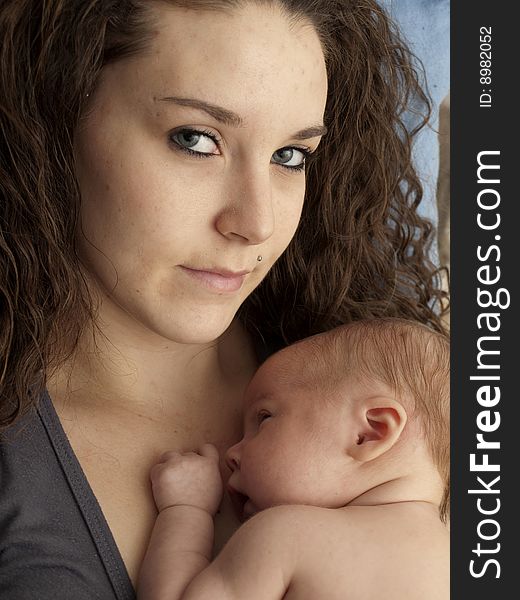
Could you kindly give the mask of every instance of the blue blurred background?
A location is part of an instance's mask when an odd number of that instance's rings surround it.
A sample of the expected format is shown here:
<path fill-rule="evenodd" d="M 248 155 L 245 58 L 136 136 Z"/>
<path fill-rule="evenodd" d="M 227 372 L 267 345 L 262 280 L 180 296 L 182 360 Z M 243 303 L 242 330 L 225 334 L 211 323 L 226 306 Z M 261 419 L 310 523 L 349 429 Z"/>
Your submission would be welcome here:
<path fill-rule="evenodd" d="M 424 64 L 428 88 L 433 101 L 431 122 L 429 127 L 424 128 L 416 139 L 414 150 L 415 164 L 423 182 L 425 194 L 420 210 L 421 214 L 437 224 L 436 188 L 439 165 L 439 145 L 437 133 L 438 128 L 439 106 L 442 100 L 449 93 L 450 79 L 450 0 L 378 0 L 398 25 L 411 50 Z M 413 125 L 413 118 L 410 114 L 410 125 Z"/>

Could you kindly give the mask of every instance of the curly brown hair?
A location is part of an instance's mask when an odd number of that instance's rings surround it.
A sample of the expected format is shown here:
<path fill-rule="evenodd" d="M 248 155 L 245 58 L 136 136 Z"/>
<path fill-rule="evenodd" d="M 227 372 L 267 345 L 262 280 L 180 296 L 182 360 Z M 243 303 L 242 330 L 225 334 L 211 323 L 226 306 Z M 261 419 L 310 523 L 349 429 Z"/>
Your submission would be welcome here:
<path fill-rule="evenodd" d="M 391 21 L 374 0 L 266 0 L 265 4 L 276 3 L 292 18 L 310 20 L 320 37 L 326 58 L 329 88 L 325 117 L 329 132 L 307 170 L 307 187 L 302 219 L 293 241 L 257 290 L 248 298 L 238 313 L 247 329 L 274 348 L 360 318 L 394 316 L 420 321 L 442 332 L 440 303 L 443 299 L 435 269 L 428 256 L 433 227 L 417 214 L 422 188 L 411 162 L 411 140 L 416 131 L 408 132 L 402 119 L 411 101 L 424 109 L 419 128 L 427 121 L 429 105 L 411 56 Z M 79 216 L 80 194 L 74 171 L 73 137 L 104 64 L 144 51 L 154 32 L 150 3 L 129 0 L 4 0 L 0 9 L 0 249 L 0 427 L 8 425 L 35 403 L 48 373 L 71 355 L 87 325 L 95 323 L 95 307 L 85 282 L 75 244 Z M 202 10 L 230 10 L 243 2 L 237 0 L 167 0 L 172 4 Z"/>

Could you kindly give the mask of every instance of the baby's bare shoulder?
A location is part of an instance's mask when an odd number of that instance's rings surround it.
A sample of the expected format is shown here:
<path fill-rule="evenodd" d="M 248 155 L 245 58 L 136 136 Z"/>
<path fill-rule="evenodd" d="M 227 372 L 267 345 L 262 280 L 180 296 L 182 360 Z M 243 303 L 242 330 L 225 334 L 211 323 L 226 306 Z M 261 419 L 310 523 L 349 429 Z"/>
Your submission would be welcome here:
<path fill-rule="evenodd" d="M 250 533 L 265 533 L 269 536 L 283 537 L 289 534 L 292 539 L 304 538 L 308 541 L 311 537 L 316 543 L 322 538 L 326 544 L 331 538 L 339 537 L 346 546 L 366 545 L 374 542 L 380 549 L 386 543 L 394 544 L 397 537 L 401 543 L 414 545 L 421 542 L 424 538 L 437 540 L 441 546 L 449 542 L 449 532 L 430 508 L 419 505 L 408 505 L 404 504 L 400 506 L 355 506 L 333 509 L 302 505 L 288 505 L 272 507 L 257 514 L 242 527 Z"/>
<path fill-rule="evenodd" d="M 291 543 L 309 535 L 310 531 L 325 527 L 334 520 L 334 510 L 302 505 L 284 505 L 268 508 L 258 513 L 243 524 L 240 529 L 246 536 L 277 538 Z"/>
<path fill-rule="evenodd" d="M 449 534 L 435 514 L 420 507 L 349 507 L 341 509 L 327 509 L 309 506 L 291 505 L 270 508 L 256 515 L 243 525 L 234 537 L 236 543 L 232 544 L 232 555 L 251 556 L 257 573 L 259 563 L 268 565 L 271 570 L 274 564 L 280 572 L 280 579 L 290 585 L 286 600 L 305 600 L 309 598 L 326 597 L 331 600 L 348 598 L 363 600 L 379 597 L 384 588 L 387 600 L 402 600 L 403 596 L 410 600 L 444 600 L 449 598 Z"/>
<path fill-rule="evenodd" d="M 274 547 L 279 556 L 290 558 L 290 562 L 293 568 L 299 563 L 307 560 L 307 547 L 330 546 L 336 544 L 341 540 L 348 539 L 346 533 L 349 527 L 348 523 L 349 519 L 338 510 L 302 505 L 283 505 L 266 509 L 258 513 L 241 526 L 232 538 L 237 542 L 241 541 L 240 545 L 246 544 L 254 546 L 257 553 L 259 548 L 266 548 L 270 553 Z"/>
<path fill-rule="evenodd" d="M 284 505 L 270 508 L 258 513 L 244 524 L 238 532 L 241 538 L 246 539 L 257 547 L 276 548 L 278 553 L 291 557 L 291 562 L 294 567 L 303 565 L 303 570 L 318 557 L 329 554 L 332 547 L 343 555 L 353 553 L 359 544 L 366 546 L 372 526 L 367 513 L 360 518 L 359 512 L 346 509 L 332 509 L 302 505 Z"/>
<path fill-rule="evenodd" d="M 327 509 L 305 506 L 285 506 L 263 512 L 264 522 L 270 524 L 273 537 L 288 550 L 294 559 L 292 591 L 296 599 L 307 598 L 307 591 L 322 592 L 327 589 L 327 598 L 353 598 L 376 598 L 384 588 L 387 600 L 400 599 L 442 600 L 449 598 L 449 532 L 430 507 L 405 504 L 401 506 L 349 507 L 341 509 Z"/>
<path fill-rule="evenodd" d="M 271 535 L 282 537 L 291 532 L 292 538 L 306 537 L 310 534 L 321 534 L 325 529 L 337 527 L 340 522 L 344 527 L 348 525 L 348 519 L 336 509 L 331 509 L 302 505 L 284 505 L 269 508 L 257 514 L 241 527 L 257 532 L 267 531 Z"/>
<path fill-rule="evenodd" d="M 349 531 L 351 535 L 350 539 L 356 540 L 359 534 L 364 542 L 372 537 L 377 538 L 379 543 L 388 537 L 394 540 L 396 535 L 402 536 L 403 540 L 412 542 L 424 536 L 431 537 L 432 535 L 440 540 L 448 540 L 449 536 L 448 530 L 431 508 L 420 504 L 407 506 L 404 502 L 401 506 L 351 506 L 335 509 L 324 508 L 302 505 L 288 505 L 272 507 L 257 514 L 243 526 L 261 530 L 268 529 L 270 533 L 286 533 L 291 530 L 294 536 L 299 533 L 306 536 L 310 534 L 321 535 L 330 528 L 342 531 L 339 535 L 344 536 L 345 530 Z"/>

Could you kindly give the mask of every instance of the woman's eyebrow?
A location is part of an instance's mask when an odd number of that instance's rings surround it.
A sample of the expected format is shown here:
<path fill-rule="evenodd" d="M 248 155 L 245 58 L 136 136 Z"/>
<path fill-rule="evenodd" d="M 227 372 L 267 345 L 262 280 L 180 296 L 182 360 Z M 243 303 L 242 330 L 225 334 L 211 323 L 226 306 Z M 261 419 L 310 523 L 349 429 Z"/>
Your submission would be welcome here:
<path fill-rule="evenodd" d="M 300 140 L 304 140 L 316 137 L 324 136 L 327 132 L 327 127 L 324 125 L 315 125 L 306 128 L 297 132 L 289 137 Z"/>
<path fill-rule="evenodd" d="M 236 113 L 220 106 L 195 98 L 188 98 L 172 96 L 159 98 L 159 101 L 171 102 L 181 106 L 191 107 L 205 112 L 219 122 L 229 126 L 238 127 L 242 127 L 244 123 L 243 119 Z M 320 124 L 307 127 L 297 132 L 290 137 L 295 139 L 302 140 L 308 139 L 325 135 L 327 131 L 326 125 Z"/>

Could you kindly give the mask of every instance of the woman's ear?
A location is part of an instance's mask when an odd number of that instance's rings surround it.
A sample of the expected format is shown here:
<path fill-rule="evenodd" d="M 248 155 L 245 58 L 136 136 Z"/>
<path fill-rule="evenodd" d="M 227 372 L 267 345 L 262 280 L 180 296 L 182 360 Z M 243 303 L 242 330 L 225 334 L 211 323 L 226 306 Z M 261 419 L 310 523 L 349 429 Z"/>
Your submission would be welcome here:
<path fill-rule="evenodd" d="M 353 409 L 353 421 L 350 430 L 352 437 L 349 443 L 348 454 L 357 461 L 366 462 L 373 460 L 388 451 L 398 440 L 403 430 L 407 420 L 407 414 L 402 404 L 390 397 L 379 396 L 359 401 Z"/>

